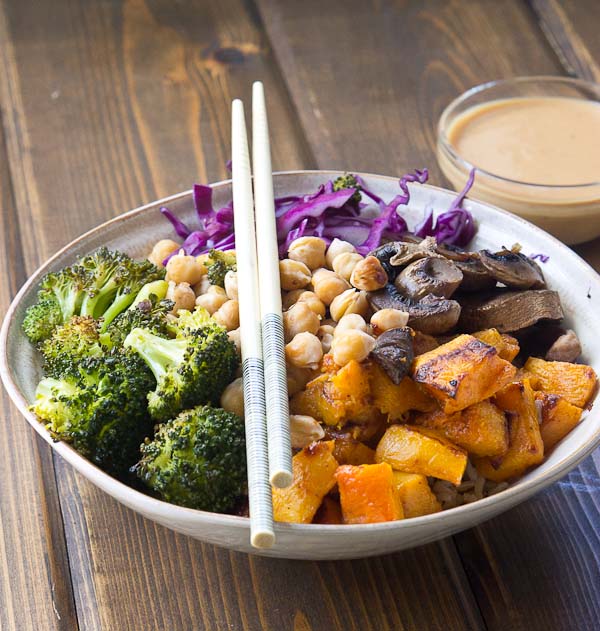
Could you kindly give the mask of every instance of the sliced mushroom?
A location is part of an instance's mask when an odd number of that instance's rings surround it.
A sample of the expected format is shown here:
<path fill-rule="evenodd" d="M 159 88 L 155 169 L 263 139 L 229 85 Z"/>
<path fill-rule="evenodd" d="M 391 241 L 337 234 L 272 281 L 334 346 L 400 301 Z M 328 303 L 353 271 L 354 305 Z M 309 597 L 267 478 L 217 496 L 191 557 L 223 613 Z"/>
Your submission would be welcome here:
<path fill-rule="evenodd" d="M 460 286 L 460 290 L 469 292 L 474 291 L 480 291 L 493 288 L 496 284 L 496 280 L 492 277 L 479 259 L 479 254 L 476 252 L 469 252 L 457 246 L 446 244 L 438 244 L 437 248 L 437 252 L 454 263 L 460 269 L 463 274 L 463 279 Z"/>
<path fill-rule="evenodd" d="M 435 252 L 436 244 L 436 240 L 432 237 L 428 237 L 417 242 L 407 241 L 399 241 L 386 243 L 372 251 L 370 254 L 378 258 L 392 283 L 401 268 L 418 259 L 430 256 L 440 256 Z"/>
<path fill-rule="evenodd" d="M 461 299 L 462 310 L 458 324 L 461 330 L 469 332 L 492 328 L 504 333 L 517 331 L 533 325 L 539 322 L 559 322 L 563 317 L 563 313 L 558 292 L 549 290 L 539 290 L 515 291 L 499 290 L 493 293 L 475 296 L 469 295 Z"/>
<path fill-rule="evenodd" d="M 453 262 L 443 258 L 426 257 L 415 261 L 409 265 L 396 277 L 395 286 L 401 293 L 410 298 L 417 301 L 429 294 L 449 299 L 458 287 L 463 279 L 463 274 Z"/>
<path fill-rule="evenodd" d="M 390 329 L 381 334 L 376 341 L 375 346 L 370 355 L 382 368 L 395 384 L 399 384 L 406 375 L 410 369 L 414 358 L 413 339 L 413 333 L 409 327 L 402 327 L 400 328 Z"/>
<path fill-rule="evenodd" d="M 368 300 L 375 311 L 386 308 L 398 309 L 409 313 L 408 325 L 415 329 L 427 334 L 434 335 L 446 332 L 455 326 L 460 315 L 461 308 L 459 303 L 454 300 L 449 300 L 432 295 L 428 295 L 417 302 L 403 296 L 392 283 L 388 283 L 383 289 L 368 293 Z"/>
<path fill-rule="evenodd" d="M 545 359 L 549 361 L 575 362 L 580 355 L 582 350 L 580 342 L 577 336 L 573 330 L 567 330 L 567 332 L 560 336 L 552 345 L 546 354 Z"/>
<path fill-rule="evenodd" d="M 415 356 L 419 355 L 434 349 L 440 345 L 437 339 L 430 335 L 423 333 L 420 331 L 415 331 L 415 334 L 413 338 L 413 348 Z"/>
<path fill-rule="evenodd" d="M 504 249 L 494 254 L 488 250 L 481 250 L 479 253 L 479 259 L 491 276 L 508 287 L 515 289 L 542 289 L 546 287 L 542 271 L 537 263 L 528 257 L 518 252 Z"/>

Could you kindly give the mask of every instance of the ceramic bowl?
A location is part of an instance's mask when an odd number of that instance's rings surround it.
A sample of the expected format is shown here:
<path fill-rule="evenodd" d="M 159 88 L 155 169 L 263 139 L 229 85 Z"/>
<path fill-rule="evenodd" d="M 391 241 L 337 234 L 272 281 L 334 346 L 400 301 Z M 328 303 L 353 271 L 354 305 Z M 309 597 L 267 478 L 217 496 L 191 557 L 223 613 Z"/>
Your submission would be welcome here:
<path fill-rule="evenodd" d="M 92 230 L 65 247 L 34 273 L 16 296 L 5 318 L 0 336 L 0 368 L 4 384 L 13 401 L 34 429 L 81 474 L 127 507 L 169 528 L 206 542 L 248 553 L 258 552 L 250 546 L 249 519 L 182 508 L 149 497 L 115 480 L 82 457 L 67 444 L 53 441 L 28 408 L 41 373 L 39 357 L 20 331 L 25 308 L 34 303 L 39 279 L 48 271 L 56 270 L 103 245 L 123 250 L 135 257 L 144 257 L 153 243 L 161 238 L 173 237 L 171 226 L 158 212 L 160 205 L 167 205 L 189 224 L 194 225 L 191 190 L 128 212 Z M 590 453 L 600 442 L 600 408 L 586 412 L 581 423 L 552 451 L 544 462 L 506 490 L 483 500 L 435 514 L 396 522 L 350 526 L 276 524 L 276 546 L 260 553 L 268 556 L 301 559 L 348 559 L 388 553 L 430 542 L 471 527 L 502 512 L 523 501 L 564 475 Z M 543 267 L 549 285 L 560 292 L 568 325 L 577 331 L 584 349 L 583 359 L 600 373 L 600 340 L 596 331 L 596 314 L 600 312 L 600 276 L 571 250 L 538 228 L 511 214 L 485 204 L 468 200 L 465 205 L 480 223 L 475 246 L 494 248 L 519 242 L 526 254 L 541 252 L 550 257 Z M 426 209 L 444 210 L 449 207 L 455 194 L 435 187 L 412 185 L 410 206 L 403 210 L 411 227 L 420 219 Z M 275 174 L 276 195 L 287 195 L 313 191 L 320 184 L 340 173 L 325 171 L 305 171 Z M 398 178 L 364 175 L 369 188 L 388 200 L 398 193 Z M 231 183 L 227 181 L 214 184 L 215 204 L 227 202 L 231 197 Z"/>

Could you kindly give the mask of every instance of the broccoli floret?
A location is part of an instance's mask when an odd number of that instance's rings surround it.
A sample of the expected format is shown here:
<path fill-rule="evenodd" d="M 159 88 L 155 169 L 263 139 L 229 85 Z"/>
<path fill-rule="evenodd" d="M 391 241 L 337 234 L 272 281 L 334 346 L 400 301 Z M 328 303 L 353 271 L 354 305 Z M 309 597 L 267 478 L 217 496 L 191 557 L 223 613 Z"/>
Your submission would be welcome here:
<path fill-rule="evenodd" d="M 148 260 L 140 261 L 135 261 L 125 254 L 120 252 L 112 252 L 105 248 L 101 248 L 93 254 L 84 258 L 81 262 L 81 266 L 86 270 L 88 281 L 86 288 L 86 293 L 81 306 L 81 315 L 88 315 L 97 319 L 102 318 L 101 333 L 105 332 L 107 328 L 115 317 L 131 305 L 142 288 L 146 284 L 163 278 L 165 273 Z"/>
<path fill-rule="evenodd" d="M 187 328 L 181 331 L 180 337 L 173 339 L 166 339 L 157 335 L 146 329 L 138 328 L 132 330 L 124 341 L 124 346 L 137 352 L 150 368 L 156 379 L 156 389 L 148 395 L 148 411 L 155 420 L 162 421 L 173 417 L 183 409 L 191 407 L 195 405 L 218 401 L 223 390 L 232 379 L 238 364 L 238 360 L 235 346 L 229 339 L 225 330 L 212 321 L 199 328 Z"/>
<path fill-rule="evenodd" d="M 99 322 L 90 317 L 84 316 L 73 316 L 68 322 L 57 327 L 49 338 L 42 342 L 40 350 L 44 358 L 44 371 L 46 375 L 59 378 L 69 373 L 76 372 L 78 363 L 85 358 L 102 356 L 105 352 L 100 342 L 99 335 Z"/>
<path fill-rule="evenodd" d="M 353 188 L 355 189 L 355 193 L 350 197 L 349 201 L 358 204 L 361 200 L 361 192 L 362 188 L 354 174 L 345 174 L 335 179 L 333 183 L 333 190 L 336 191 Z"/>
<path fill-rule="evenodd" d="M 149 261 L 136 262 L 123 253 L 102 248 L 93 254 L 85 257 L 74 265 L 46 275 L 41 281 L 37 303 L 27 310 L 23 324 L 23 331 L 32 342 L 37 343 L 49 337 L 56 327 L 67 322 L 75 315 L 89 316 L 98 319 L 102 318 L 101 333 L 105 330 L 113 319 L 130 305 L 145 284 L 163 278 L 165 273 L 164 269 L 160 270 Z"/>
<path fill-rule="evenodd" d="M 198 307 L 193 311 L 183 310 L 179 310 L 177 317 L 170 320 L 168 327 L 169 332 L 174 336 L 180 338 L 185 337 L 186 333 L 199 329 L 207 325 L 214 325 L 215 321 L 211 317 L 210 313 L 204 308 Z"/>
<path fill-rule="evenodd" d="M 224 288 L 224 282 L 225 276 L 228 271 L 237 271 L 235 253 L 231 252 L 215 250 L 214 249 L 210 251 L 208 260 L 205 263 L 207 270 L 208 279 L 212 285 L 217 285 Z"/>
<path fill-rule="evenodd" d="M 54 438 L 71 443 L 76 450 L 106 471 L 120 478 L 126 477 L 129 469 L 139 457 L 139 445 L 152 431 L 152 423 L 146 412 L 146 395 L 154 386 L 153 376 L 135 354 L 122 353 L 81 361 L 77 372 L 73 371 L 59 379 L 49 377 L 42 380 L 36 389 L 36 400 L 32 409 Z"/>
<path fill-rule="evenodd" d="M 169 321 L 166 315 L 172 311 L 174 304 L 172 300 L 163 300 L 157 301 L 155 296 L 151 294 L 150 298 L 142 300 L 117 316 L 107 328 L 105 332 L 100 334 L 100 340 L 106 348 L 122 347 L 126 337 L 134 328 L 144 328 L 157 335 L 167 337 L 169 336 Z"/>
<path fill-rule="evenodd" d="M 174 419 L 160 425 L 153 439 L 147 439 L 141 447 L 142 458 L 131 470 L 165 501 L 187 507 L 214 512 L 227 512 L 233 509 L 237 499 L 246 491 L 246 458 L 244 424 L 239 417 L 222 409 L 209 406 L 200 406 L 183 411 Z"/>

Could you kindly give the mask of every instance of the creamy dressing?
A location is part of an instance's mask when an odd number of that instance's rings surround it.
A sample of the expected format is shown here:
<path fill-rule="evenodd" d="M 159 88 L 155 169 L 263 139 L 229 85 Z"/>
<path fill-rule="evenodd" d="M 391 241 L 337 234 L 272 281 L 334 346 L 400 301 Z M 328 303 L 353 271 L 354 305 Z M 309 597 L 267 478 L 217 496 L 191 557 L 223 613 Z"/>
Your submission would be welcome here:
<path fill-rule="evenodd" d="M 519 97 L 492 101 L 466 110 L 453 121 L 447 131 L 447 139 L 460 156 L 475 166 L 503 178 L 534 184 L 567 186 L 600 182 L 600 103 L 567 97 Z"/>

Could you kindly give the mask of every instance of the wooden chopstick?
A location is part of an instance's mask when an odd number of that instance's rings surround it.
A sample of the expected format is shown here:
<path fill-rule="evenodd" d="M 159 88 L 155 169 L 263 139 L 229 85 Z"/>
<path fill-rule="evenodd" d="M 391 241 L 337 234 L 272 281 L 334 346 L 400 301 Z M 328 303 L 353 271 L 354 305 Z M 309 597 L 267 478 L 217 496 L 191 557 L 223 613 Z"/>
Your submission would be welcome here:
<path fill-rule="evenodd" d="M 268 122 L 263 84 L 257 81 L 253 85 L 252 110 L 252 137 L 255 213 L 258 257 L 259 287 L 263 351 L 270 481 L 275 487 L 284 488 L 292 483 L 292 467 L 289 413 L 282 306 L 279 272 L 279 261 Z"/>
<path fill-rule="evenodd" d="M 251 544 L 258 548 L 270 548 L 275 540 L 273 525 L 272 494 L 269 476 L 264 379 L 262 348 L 257 257 L 252 184 L 248 145 L 243 102 L 237 98 L 232 104 L 232 179 L 238 284 L 238 291 L 246 437 L 249 507 L 251 531 Z"/>

